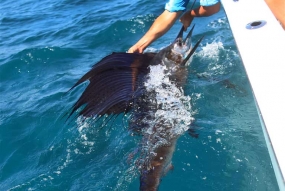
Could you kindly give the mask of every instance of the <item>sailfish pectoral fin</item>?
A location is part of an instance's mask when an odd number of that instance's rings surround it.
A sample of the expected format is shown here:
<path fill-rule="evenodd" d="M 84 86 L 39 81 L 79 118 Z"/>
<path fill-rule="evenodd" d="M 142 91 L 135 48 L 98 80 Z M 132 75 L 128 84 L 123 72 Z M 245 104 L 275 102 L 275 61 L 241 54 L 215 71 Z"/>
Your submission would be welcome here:
<path fill-rule="evenodd" d="M 188 135 L 189 135 L 194 138 L 199 138 L 199 134 L 195 131 L 199 129 L 200 129 L 199 126 L 196 125 L 194 121 L 192 124 L 191 122 L 191 124 L 188 130 L 187 129 Z"/>
<path fill-rule="evenodd" d="M 85 107 L 78 114 L 86 117 L 97 116 L 101 116 L 105 114 L 118 114 L 124 112 L 128 112 L 131 103 L 135 97 L 139 95 L 136 91 L 149 71 L 148 67 L 155 54 L 155 53 L 138 54 L 136 53 L 114 53 L 108 56 L 107 56 L 93 66 L 91 70 L 84 75 L 70 90 L 74 88 L 83 82 L 89 80 L 89 84 L 73 107 L 69 115 L 69 117 L 78 109 L 83 106 Z"/>
<path fill-rule="evenodd" d="M 195 130 L 191 128 L 190 127 L 187 131 L 190 136 L 194 138 L 198 138 L 199 136 L 199 134 L 195 132 Z"/>
<path fill-rule="evenodd" d="M 183 35 L 184 27 L 183 25 L 179 32 L 177 36 L 174 41 L 175 43 L 175 40 L 179 38 L 183 38 Z"/>
<path fill-rule="evenodd" d="M 202 36 L 194 46 L 191 50 L 190 52 L 186 57 L 181 64 L 181 65 L 185 65 L 186 63 L 189 59 L 194 53 L 198 46 L 201 42 L 204 36 Z"/>
<path fill-rule="evenodd" d="M 194 24 L 189 32 L 184 40 L 184 44 L 186 40 L 192 37 L 193 29 L 194 31 L 195 24 Z"/>

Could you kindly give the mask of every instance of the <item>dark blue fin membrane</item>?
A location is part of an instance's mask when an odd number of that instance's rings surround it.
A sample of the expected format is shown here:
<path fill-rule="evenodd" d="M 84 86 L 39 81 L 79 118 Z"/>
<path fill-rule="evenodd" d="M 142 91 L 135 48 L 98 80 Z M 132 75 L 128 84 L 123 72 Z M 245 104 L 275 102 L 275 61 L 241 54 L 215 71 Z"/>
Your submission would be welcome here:
<path fill-rule="evenodd" d="M 124 112 L 128 112 L 131 108 L 132 103 L 135 98 L 140 95 L 139 90 L 142 88 L 144 79 L 149 72 L 149 66 L 156 53 L 147 53 L 143 54 L 133 53 L 113 53 L 107 56 L 93 66 L 91 70 L 84 75 L 70 90 L 74 88 L 85 81 L 89 80 L 89 84 L 79 99 L 74 105 L 69 117 L 79 108 L 84 105 L 84 108 L 78 114 L 86 117 L 101 116 L 105 114 L 118 114 Z"/>

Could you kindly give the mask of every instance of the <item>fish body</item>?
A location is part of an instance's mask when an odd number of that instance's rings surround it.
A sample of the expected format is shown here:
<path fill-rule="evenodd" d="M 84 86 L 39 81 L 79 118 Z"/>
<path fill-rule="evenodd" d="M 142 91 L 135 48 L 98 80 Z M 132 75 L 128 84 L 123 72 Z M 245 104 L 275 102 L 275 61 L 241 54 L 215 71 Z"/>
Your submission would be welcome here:
<path fill-rule="evenodd" d="M 141 124 L 145 125 L 139 129 L 146 127 L 148 129 L 142 132 L 144 145 L 148 144 L 149 146 L 143 152 L 147 152 L 142 156 L 147 156 L 147 160 L 143 160 L 143 163 L 139 165 L 140 169 L 140 191 L 154 191 L 158 190 L 161 179 L 169 170 L 173 168 L 171 161 L 175 148 L 177 140 L 181 134 L 174 132 L 175 126 L 179 126 L 182 121 L 179 115 L 171 117 L 168 114 L 172 112 L 179 111 L 181 107 L 174 103 L 183 95 L 183 93 L 180 88 L 185 84 L 187 73 L 186 63 L 190 57 L 189 54 L 192 54 L 201 40 L 195 45 L 195 49 L 191 49 L 191 36 L 193 29 L 193 27 L 184 41 L 182 35 L 183 31 L 181 30 L 173 43 L 159 52 L 152 61 L 153 65 L 159 65 L 164 66 L 164 74 L 170 81 L 162 84 L 163 88 L 161 91 L 168 95 L 165 99 L 173 100 L 162 104 L 162 105 L 155 101 L 157 96 L 158 92 L 155 92 L 158 87 L 154 88 L 150 91 L 147 91 L 147 98 L 144 103 L 140 104 L 143 107 L 150 107 L 147 109 L 143 109 L 144 113 L 146 113 L 144 117 L 149 123 L 145 122 Z M 168 91 L 173 91 L 173 89 L 177 89 L 179 93 L 178 94 L 173 94 Z M 157 117 L 155 112 L 160 111 L 163 114 Z M 140 111 L 136 111 L 136 115 L 143 116 Z"/>
<path fill-rule="evenodd" d="M 146 53 L 142 54 L 134 53 L 114 53 L 104 58 L 92 67 L 71 89 L 83 82 L 87 80 L 90 82 L 87 87 L 73 107 L 70 116 L 78 109 L 84 106 L 78 114 L 87 117 L 93 117 L 95 120 L 106 114 L 111 117 L 124 113 L 131 112 L 132 117 L 129 122 L 130 130 L 138 134 L 142 135 L 141 149 L 141 154 L 137 163 L 140 174 L 140 191 L 154 191 L 158 189 L 161 179 L 172 166 L 171 161 L 175 148 L 176 143 L 181 133 L 174 132 L 174 127 L 182 123 L 178 115 L 171 120 L 166 116 L 173 116 L 173 113 L 179 112 L 180 106 L 176 104 L 172 105 L 183 93 L 180 89 L 185 82 L 187 74 L 186 64 L 203 38 L 199 40 L 193 48 L 191 48 L 191 37 L 194 26 L 183 41 L 183 27 L 174 42 L 157 53 Z M 160 76 L 165 75 L 170 83 L 160 83 L 160 89 L 170 91 L 166 94 L 172 94 L 171 86 L 177 87 L 177 91 L 168 103 L 164 104 L 165 100 L 162 95 L 157 99 L 159 93 L 155 90 L 158 88 L 147 85 L 151 79 L 150 74 L 153 67 L 163 67 L 163 72 Z"/>
<path fill-rule="evenodd" d="M 153 151 L 157 154 L 151 159 L 150 164 L 150 168 L 148 169 L 142 169 L 140 173 L 140 190 L 143 191 L 154 191 L 158 190 L 159 185 L 161 181 L 161 179 L 167 172 L 173 168 L 172 163 L 171 165 L 171 160 L 174 152 L 177 139 L 171 139 L 167 145 L 165 145 L 161 146 L 155 150 Z"/>

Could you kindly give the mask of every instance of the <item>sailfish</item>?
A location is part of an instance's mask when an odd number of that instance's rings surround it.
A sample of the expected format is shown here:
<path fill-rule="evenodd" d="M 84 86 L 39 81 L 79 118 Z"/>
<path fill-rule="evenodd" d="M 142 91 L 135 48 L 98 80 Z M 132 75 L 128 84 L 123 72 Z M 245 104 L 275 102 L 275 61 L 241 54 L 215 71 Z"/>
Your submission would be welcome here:
<path fill-rule="evenodd" d="M 151 74 L 155 77 L 167 76 L 167 82 L 162 82 L 161 85 L 162 90 L 174 85 L 178 90 L 178 94 L 184 95 L 182 88 L 185 83 L 187 75 L 187 63 L 201 42 L 203 37 L 198 40 L 196 44 L 192 47 L 191 38 L 194 27 L 194 25 L 184 40 L 183 37 L 183 26 L 173 42 L 168 46 L 156 53 L 151 52 L 141 53 L 135 53 L 115 52 L 103 58 L 91 68 L 91 70 L 81 77 L 70 90 L 86 81 L 90 82 L 78 100 L 73 106 L 69 116 L 76 112 L 77 116 L 90 117 L 97 119 L 103 116 L 113 117 L 123 113 L 130 113 L 129 130 L 143 136 L 141 145 L 140 143 L 141 156 L 136 164 L 138 168 L 140 176 L 140 191 L 157 191 L 162 178 L 172 166 L 171 162 L 177 140 L 183 132 L 176 132 L 175 127 L 182 123 L 178 118 L 170 121 L 165 112 L 170 112 L 179 111 L 179 106 L 175 105 L 173 100 L 167 100 L 168 106 L 163 104 L 161 100 L 166 100 L 162 94 L 159 99 L 155 88 L 151 88 L 150 82 Z M 160 74 L 151 73 L 154 67 L 161 67 L 163 72 Z M 194 136 L 196 135 L 190 128 L 189 133 Z"/>

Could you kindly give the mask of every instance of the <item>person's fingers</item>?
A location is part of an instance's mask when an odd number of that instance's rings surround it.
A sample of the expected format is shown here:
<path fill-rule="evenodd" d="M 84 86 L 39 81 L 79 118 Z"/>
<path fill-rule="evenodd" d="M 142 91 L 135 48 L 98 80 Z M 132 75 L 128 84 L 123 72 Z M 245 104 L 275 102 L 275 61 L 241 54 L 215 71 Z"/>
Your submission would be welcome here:
<path fill-rule="evenodd" d="M 132 48 L 131 47 L 128 51 L 128 53 L 134 53 L 138 50 L 135 50 Z"/>
<path fill-rule="evenodd" d="M 136 45 L 132 46 L 127 52 L 128 53 L 143 53 L 144 49 L 140 47 L 139 47 Z"/>

